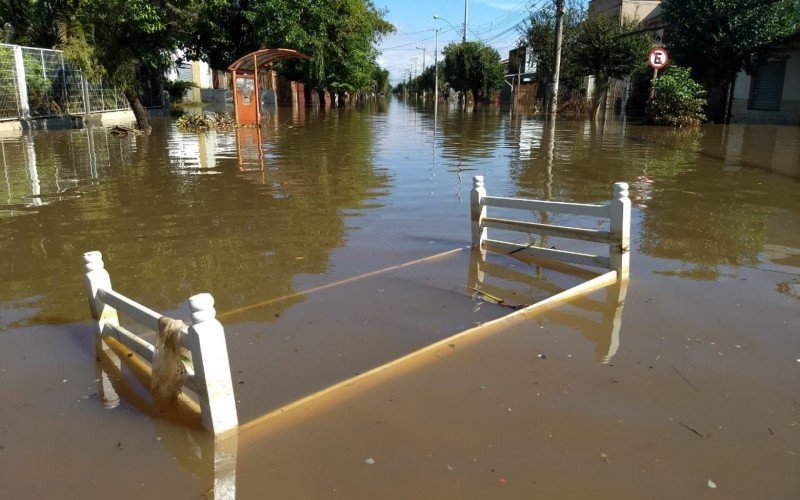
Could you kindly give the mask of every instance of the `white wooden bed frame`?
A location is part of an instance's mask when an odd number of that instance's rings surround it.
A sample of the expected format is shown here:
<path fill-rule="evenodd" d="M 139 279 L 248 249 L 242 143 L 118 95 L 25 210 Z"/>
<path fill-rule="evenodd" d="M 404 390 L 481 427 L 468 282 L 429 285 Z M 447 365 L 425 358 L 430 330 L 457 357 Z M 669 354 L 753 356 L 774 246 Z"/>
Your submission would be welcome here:
<path fill-rule="evenodd" d="M 613 189 L 613 199 L 607 204 L 583 204 L 487 196 L 483 176 L 474 176 L 471 195 L 472 245 L 483 254 L 487 250 L 585 266 L 598 267 L 610 270 L 602 275 L 498 319 L 456 334 L 304 398 L 280 409 L 281 413 L 319 396 L 395 366 L 447 342 L 465 337 L 491 324 L 514 317 L 527 315 L 626 278 L 629 270 L 630 217 L 631 211 L 627 183 L 615 183 Z M 204 427 L 216 436 L 239 428 L 224 329 L 216 317 L 213 297 L 207 293 L 191 296 L 188 302 L 193 323 L 182 333 L 182 344 L 189 358 L 186 362 L 187 376 L 184 385 L 196 394 Z M 96 346 L 113 357 L 106 339 L 112 338 L 152 365 L 155 347 L 141 337 L 121 326 L 118 317 L 119 312 L 152 331 L 157 331 L 160 314 L 113 290 L 100 252 L 94 251 L 83 254 L 87 289 L 91 314 L 94 321 Z M 488 217 L 486 207 L 493 207 L 563 213 L 610 219 L 609 230 L 604 231 Z M 488 238 L 488 228 L 596 242 L 608 245 L 609 255 L 589 254 L 515 243 Z M 277 410 L 244 425 L 249 426 L 277 414 Z M 342 282 L 348 282 L 378 273 L 372 272 Z M 453 254 L 452 250 L 439 255 Z"/>

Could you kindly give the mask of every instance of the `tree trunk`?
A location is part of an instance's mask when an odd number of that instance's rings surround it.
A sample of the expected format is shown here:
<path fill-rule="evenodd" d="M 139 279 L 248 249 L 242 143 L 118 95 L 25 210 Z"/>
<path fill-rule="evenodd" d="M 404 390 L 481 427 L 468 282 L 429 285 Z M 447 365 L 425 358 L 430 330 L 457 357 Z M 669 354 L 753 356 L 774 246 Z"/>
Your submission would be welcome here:
<path fill-rule="evenodd" d="M 138 128 L 143 132 L 148 134 L 152 131 L 148 121 L 148 114 L 141 102 L 138 94 L 130 90 L 125 92 L 125 96 L 132 110 L 136 120 Z"/>
<path fill-rule="evenodd" d="M 714 86 L 709 85 L 707 99 L 706 115 L 708 120 L 715 123 L 726 123 L 727 117 L 729 94 L 729 87 L 727 83 L 722 83 Z"/>

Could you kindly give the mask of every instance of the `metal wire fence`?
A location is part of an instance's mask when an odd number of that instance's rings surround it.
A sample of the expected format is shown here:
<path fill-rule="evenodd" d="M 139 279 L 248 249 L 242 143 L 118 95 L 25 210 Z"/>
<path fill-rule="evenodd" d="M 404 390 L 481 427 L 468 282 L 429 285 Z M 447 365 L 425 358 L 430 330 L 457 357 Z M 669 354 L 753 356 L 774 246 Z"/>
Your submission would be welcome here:
<path fill-rule="evenodd" d="M 20 116 L 20 107 L 17 81 L 16 64 L 15 66 L 13 46 L 0 44 L 0 119 L 16 118 Z"/>
<path fill-rule="evenodd" d="M 105 81 L 92 82 L 86 79 L 80 70 L 66 63 L 63 52 L 56 50 L 0 44 L 0 119 L 22 119 L 26 106 L 31 117 L 44 117 L 112 111 L 128 109 L 128 102 L 124 95 L 114 86 Z M 23 94 L 18 76 L 20 69 L 20 62 L 15 52 L 21 54 L 21 65 L 24 72 L 25 99 L 20 99 Z M 160 92 L 156 91 L 157 99 L 151 99 L 150 107 L 163 105 L 163 101 L 159 102 Z M 152 82 L 145 82 L 147 87 L 152 86 Z"/>

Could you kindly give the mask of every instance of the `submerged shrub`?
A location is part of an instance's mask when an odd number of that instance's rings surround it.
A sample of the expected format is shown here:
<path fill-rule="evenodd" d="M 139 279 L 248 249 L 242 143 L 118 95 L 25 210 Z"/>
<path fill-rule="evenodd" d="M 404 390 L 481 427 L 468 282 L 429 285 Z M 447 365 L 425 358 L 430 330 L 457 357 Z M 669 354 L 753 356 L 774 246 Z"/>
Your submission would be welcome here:
<path fill-rule="evenodd" d="M 656 79 L 652 84 L 654 93 L 648 109 L 648 122 L 662 125 L 685 126 L 696 125 L 707 119 L 703 110 L 706 104 L 706 92 L 701 85 L 692 79 L 690 69 L 677 66 L 671 66 L 664 75 Z"/>
<path fill-rule="evenodd" d="M 182 114 L 176 121 L 176 126 L 179 130 L 186 131 L 204 132 L 211 129 L 211 121 L 204 116 L 201 112 L 200 114 Z"/>
<path fill-rule="evenodd" d="M 232 116 L 225 113 L 217 113 L 212 116 L 207 115 L 203 113 L 186 113 L 177 118 L 176 122 L 176 126 L 179 130 L 184 131 L 205 132 L 211 130 L 233 130 L 239 127 Z"/>
<path fill-rule="evenodd" d="M 570 119 L 580 119 L 589 116 L 591 109 L 591 102 L 586 96 L 578 92 L 577 92 L 564 96 L 567 98 L 559 101 L 558 108 L 558 115 L 563 118 Z"/>

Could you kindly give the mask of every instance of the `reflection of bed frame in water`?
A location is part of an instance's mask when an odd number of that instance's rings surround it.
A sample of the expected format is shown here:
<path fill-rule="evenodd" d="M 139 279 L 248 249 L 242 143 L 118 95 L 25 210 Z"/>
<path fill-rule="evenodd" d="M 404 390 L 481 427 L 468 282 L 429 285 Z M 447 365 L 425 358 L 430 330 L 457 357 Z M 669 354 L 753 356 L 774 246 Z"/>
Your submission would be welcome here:
<path fill-rule="evenodd" d="M 605 298 L 603 302 L 583 297 L 577 298 L 569 302 L 568 306 L 578 309 L 577 313 L 563 311 L 559 309 L 548 311 L 548 318 L 560 324 L 575 328 L 585 337 L 595 344 L 596 360 L 606 364 L 615 354 L 619 345 L 619 332 L 621 325 L 621 318 L 628 282 L 625 278 L 613 282 L 605 288 Z M 490 298 L 489 302 L 497 302 L 517 308 L 536 303 L 540 300 L 527 293 L 531 289 L 541 291 L 551 296 L 557 295 L 565 290 L 556 284 L 545 279 L 540 275 L 531 275 L 503 265 L 487 261 L 485 252 L 472 248 L 467 284 L 468 289 Z M 544 268 L 585 279 L 599 276 L 597 273 L 565 265 L 542 265 L 538 262 L 520 258 L 523 263 L 537 264 L 539 272 Z M 526 286 L 529 290 L 523 290 L 508 288 L 496 282 L 519 284 Z M 592 320 L 592 315 L 600 315 L 599 321 Z M 491 282 L 486 278 L 493 278 Z"/>
<path fill-rule="evenodd" d="M 121 360 L 125 360 L 124 366 L 142 386 L 148 387 L 151 376 L 151 368 L 120 343 L 110 339 L 109 350 L 98 349 L 97 364 L 98 393 L 104 407 L 110 409 L 119 406 L 120 397 L 143 414 L 149 416 L 159 441 L 171 452 L 180 468 L 198 477 L 207 498 L 227 499 L 236 497 L 236 470 L 238 447 L 238 435 L 234 432 L 219 436 L 213 435 L 203 428 L 197 405 L 182 395 L 174 409 L 167 409 L 169 414 L 165 415 L 165 408 L 158 408 L 147 398 L 143 396 L 129 383 L 122 370 Z"/>

